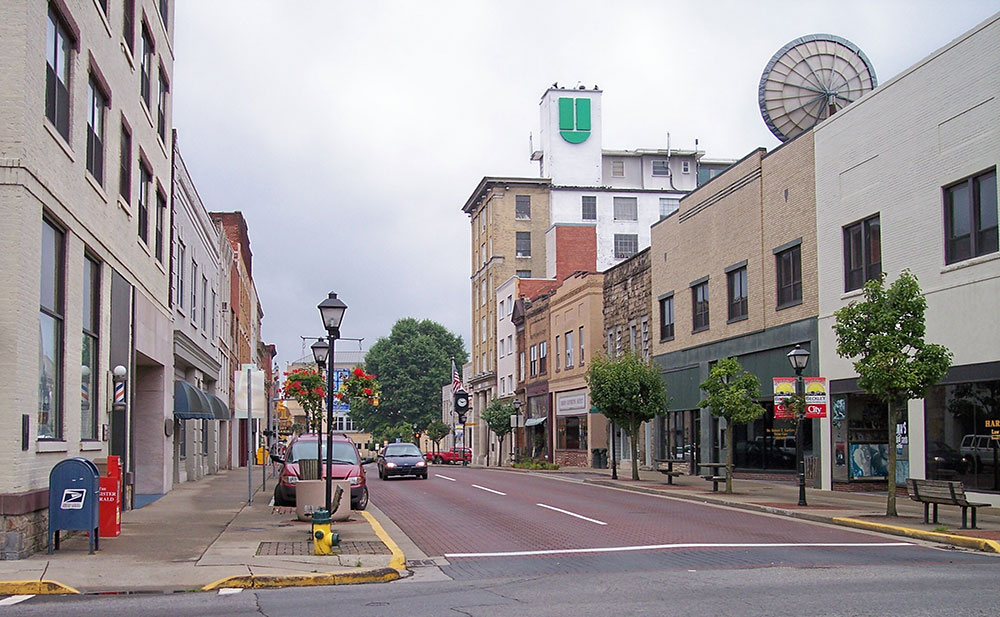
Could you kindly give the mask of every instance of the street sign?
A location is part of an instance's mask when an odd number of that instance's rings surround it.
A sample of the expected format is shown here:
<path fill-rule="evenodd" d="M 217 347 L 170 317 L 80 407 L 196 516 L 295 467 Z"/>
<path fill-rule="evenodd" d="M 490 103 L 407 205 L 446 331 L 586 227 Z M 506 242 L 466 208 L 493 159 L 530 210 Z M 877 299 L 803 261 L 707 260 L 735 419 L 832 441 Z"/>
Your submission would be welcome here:
<path fill-rule="evenodd" d="M 803 377 L 806 409 L 805 418 L 826 418 L 829 404 L 827 385 L 827 377 Z M 773 377 L 774 391 L 774 419 L 793 419 L 793 415 L 785 404 L 786 399 L 795 394 L 795 377 Z"/>

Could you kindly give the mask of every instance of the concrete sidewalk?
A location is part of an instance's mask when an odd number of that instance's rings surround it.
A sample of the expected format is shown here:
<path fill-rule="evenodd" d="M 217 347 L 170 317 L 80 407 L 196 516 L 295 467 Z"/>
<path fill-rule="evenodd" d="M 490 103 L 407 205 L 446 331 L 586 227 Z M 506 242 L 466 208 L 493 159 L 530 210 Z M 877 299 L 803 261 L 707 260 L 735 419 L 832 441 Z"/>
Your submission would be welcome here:
<path fill-rule="evenodd" d="M 913 501 L 902 491 L 897 491 L 896 508 L 898 517 L 886 517 L 886 492 L 877 492 L 874 484 L 871 492 L 826 491 L 807 487 L 807 506 L 799 507 L 797 477 L 790 475 L 785 481 L 745 479 L 736 471 L 733 482 L 733 494 L 724 494 L 724 483 L 720 483 L 719 492 L 712 492 L 712 483 L 698 476 L 683 475 L 674 479 L 672 485 L 666 484 L 666 476 L 654 470 L 639 470 L 639 481 L 632 481 L 631 466 L 618 470 L 618 480 L 612 480 L 610 469 L 564 468 L 554 471 L 532 471 L 528 473 L 545 473 L 566 474 L 586 482 L 626 490 L 648 493 L 825 523 L 852 527 L 993 553 L 1000 553 L 1000 507 L 978 508 L 977 529 L 961 529 L 961 507 L 939 505 L 939 523 L 923 523 L 923 504 Z"/>
<path fill-rule="evenodd" d="M 197 482 L 181 484 L 158 500 L 142 508 L 122 513 L 122 534 L 114 538 L 102 538 L 97 554 L 88 555 L 88 539 L 84 533 L 62 540 L 60 549 L 50 556 L 43 551 L 23 560 L 0 561 L 0 594 L 123 592 L 159 592 L 237 587 L 274 587 L 387 581 L 398 579 L 405 570 L 405 558 L 378 523 L 379 512 L 369 504 L 370 511 L 352 513 L 349 521 L 334 523 L 333 530 L 341 535 L 340 555 L 313 556 L 310 524 L 297 521 L 294 508 L 276 508 L 269 505 L 274 480 L 268 479 L 268 491 L 261 491 L 259 470 L 254 476 L 255 492 L 253 504 L 248 504 L 248 471 L 244 468 L 209 476 Z"/>

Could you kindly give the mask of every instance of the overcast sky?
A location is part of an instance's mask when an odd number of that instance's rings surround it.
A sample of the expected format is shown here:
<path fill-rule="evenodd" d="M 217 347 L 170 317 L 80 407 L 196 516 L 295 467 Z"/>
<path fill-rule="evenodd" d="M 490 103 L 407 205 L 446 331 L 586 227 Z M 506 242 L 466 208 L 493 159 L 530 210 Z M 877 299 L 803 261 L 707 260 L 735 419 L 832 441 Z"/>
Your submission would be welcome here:
<path fill-rule="evenodd" d="M 461 208 L 483 175 L 538 176 L 537 164 L 529 161 L 529 134 L 538 134 L 538 100 L 550 84 L 598 86 L 603 90 L 603 146 L 614 149 L 665 148 L 668 131 L 674 148 L 700 147 L 711 158 L 740 158 L 753 149 L 778 145 L 760 117 L 756 90 L 765 64 L 786 42 L 811 33 L 830 33 L 851 40 L 867 54 L 882 84 L 996 12 L 996 0 L 779 2 L 743 1 L 686 2 L 461 0 L 450 2 L 179 0 L 176 7 L 173 118 L 184 158 L 208 210 L 242 211 L 249 224 L 255 281 L 264 313 L 262 339 L 277 346 L 280 367 L 302 355 L 301 336 L 323 335 L 316 305 L 332 290 L 348 305 L 341 335 L 363 339 L 366 350 L 403 316 L 437 320 L 470 345 L 470 225 Z M 358 343 L 342 341 L 337 349 L 358 349 Z"/>

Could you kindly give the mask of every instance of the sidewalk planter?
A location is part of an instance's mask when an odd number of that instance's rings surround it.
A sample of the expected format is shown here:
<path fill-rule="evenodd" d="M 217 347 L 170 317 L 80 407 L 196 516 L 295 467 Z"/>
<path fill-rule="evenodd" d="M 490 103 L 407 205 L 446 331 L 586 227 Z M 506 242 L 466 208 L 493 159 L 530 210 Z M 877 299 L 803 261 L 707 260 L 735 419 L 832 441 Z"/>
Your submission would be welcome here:
<path fill-rule="evenodd" d="M 334 521 L 345 521 L 349 519 L 351 514 L 351 486 L 349 480 L 333 480 L 331 489 L 334 495 L 338 486 L 340 487 L 342 491 L 339 503 L 335 507 L 331 504 L 333 508 L 331 519 Z M 324 484 L 323 499 L 325 503 L 325 482 Z"/>
<path fill-rule="evenodd" d="M 325 480 L 300 480 L 296 485 L 295 491 L 296 507 L 296 514 L 299 521 L 311 521 L 313 511 L 321 508 L 325 508 Z"/>

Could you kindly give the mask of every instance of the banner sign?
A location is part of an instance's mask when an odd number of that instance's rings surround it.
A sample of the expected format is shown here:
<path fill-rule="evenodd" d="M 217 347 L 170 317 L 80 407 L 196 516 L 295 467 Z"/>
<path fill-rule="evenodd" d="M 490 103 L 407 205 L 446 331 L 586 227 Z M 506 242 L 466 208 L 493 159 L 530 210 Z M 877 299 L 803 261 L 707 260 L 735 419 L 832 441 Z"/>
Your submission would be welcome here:
<path fill-rule="evenodd" d="M 805 418 L 826 418 L 829 404 L 829 398 L 827 386 L 827 377 L 804 377 L 805 402 L 806 406 Z M 795 377 L 774 377 L 773 381 L 774 387 L 774 419 L 794 419 L 793 414 L 784 403 L 787 399 L 795 394 Z"/>

